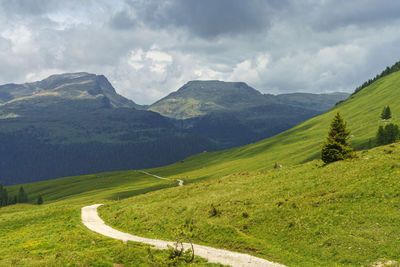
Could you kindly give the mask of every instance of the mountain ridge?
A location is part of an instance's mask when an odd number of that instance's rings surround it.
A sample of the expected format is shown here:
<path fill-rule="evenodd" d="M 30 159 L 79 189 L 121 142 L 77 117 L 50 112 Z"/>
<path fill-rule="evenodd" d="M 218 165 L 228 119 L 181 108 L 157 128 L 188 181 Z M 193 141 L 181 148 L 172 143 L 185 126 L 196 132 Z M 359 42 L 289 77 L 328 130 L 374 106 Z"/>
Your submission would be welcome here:
<path fill-rule="evenodd" d="M 333 106 L 334 104 L 347 98 L 350 94 L 337 92 L 326 94 L 298 93 L 289 93 L 276 95 L 264 93 L 264 94 L 243 82 L 230 82 L 215 80 L 194 80 L 188 82 L 177 90 L 150 105 L 148 109 L 159 113 L 165 116 L 177 119 L 187 119 L 202 116 L 216 111 L 237 110 L 257 106 L 272 104 L 278 104 L 291 105 L 299 107 L 304 107 L 309 104 L 309 99 L 316 97 L 319 101 L 328 102 L 319 105 L 316 109 L 320 111 L 324 111 Z M 332 99 L 330 102 L 326 99 Z M 318 106 L 315 102 L 313 105 Z M 308 106 L 309 109 L 314 108 Z"/>

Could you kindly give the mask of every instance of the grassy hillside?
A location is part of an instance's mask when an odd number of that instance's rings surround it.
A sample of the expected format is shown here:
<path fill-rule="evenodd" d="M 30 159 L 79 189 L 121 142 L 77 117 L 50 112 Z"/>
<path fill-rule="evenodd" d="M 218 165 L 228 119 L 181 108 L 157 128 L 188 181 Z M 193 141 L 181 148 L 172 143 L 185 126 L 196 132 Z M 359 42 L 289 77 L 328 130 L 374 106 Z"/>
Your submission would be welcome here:
<path fill-rule="evenodd" d="M 147 266 L 152 265 L 147 250 L 148 246 L 130 242 L 127 244 L 104 237 L 89 230 L 81 223 L 80 211 L 83 206 L 96 202 L 105 203 L 112 201 L 109 199 L 119 199 L 152 191 L 167 187 L 176 186 L 176 183 L 153 178 L 133 171 L 127 171 L 75 177 L 64 178 L 24 185 L 31 202 L 35 202 L 39 193 L 43 195 L 45 203 L 44 205 L 19 204 L 0 208 L 0 266 L 120 266 L 115 264 L 126 264 L 123 266 Z M 155 257 L 168 258 L 168 253 L 164 251 L 152 251 Z M 19 186 L 12 186 L 7 188 L 11 194 L 15 194 Z M 197 257 L 196 262 L 200 263 L 205 261 Z"/>
<path fill-rule="evenodd" d="M 400 182 L 400 144 L 358 152 L 359 158 L 335 163 L 324 167 L 319 160 L 280 169 L 272 169 L 261 171 L 238 172 L 216 179 L 209 179 L 181 187 L 158 191 L 108 204 L 100 209 L 102 217 L 110 224 L 119 229 L 145 236 L 174 240 L 174 228 L 183 225 L 193 229 L 193 240 L 198 243 L 244 252 L 292 266 L 369 266 L 375 262 L 390 260 L 400 260 Z"/>
<path fill-rule="evenodd" d="M 194 179 L 212 177 L 229 174 L 233 172 L 253 170 L 262 170 L 271 168 L 277 162 L 286 166 L 310 161 L 319 157 L 321 145 L 327 134 L 330 123 L 336 112 L 340 112 L 348 124 L 353 136 L 350 141 L 357 149 L 366 148 L 370 140 L 374 139 L 379 125 L 383 124 L 380 118 L 380 114 L 384 106 L 390 105 L 393 114 L 392 123 L 399 123 L 400 117 L 400 71 L 382 78 L 324 114 L 311 119 L 283 133 L 256 143 L 230 150 L 200 154 L 166 167 L 151 170 L 155 173 L 173 178 L 180 177 L 184 179 Z"/>
<path fill-rule="evenodd" d="M 114 172 L 89 175 L 62 178 L 33 183 L 25 184 L 23 186 L 28 195 L 30 203 L 35 203 L 39 194 L 43 196 L 46 203 L 58 201 L 66 199 L 70 203 L 91 203 L 91 201 L 99 199 L 106 200 L 116 200 L 164 188 L 176 186 L 176 183 L 172 183 L 168 181 L 153 178 L 135 171 L 122 171 L 118 172 Z M 10 195 L 17 195 L 20 185 L 15 185 L 6 187 Z"/>

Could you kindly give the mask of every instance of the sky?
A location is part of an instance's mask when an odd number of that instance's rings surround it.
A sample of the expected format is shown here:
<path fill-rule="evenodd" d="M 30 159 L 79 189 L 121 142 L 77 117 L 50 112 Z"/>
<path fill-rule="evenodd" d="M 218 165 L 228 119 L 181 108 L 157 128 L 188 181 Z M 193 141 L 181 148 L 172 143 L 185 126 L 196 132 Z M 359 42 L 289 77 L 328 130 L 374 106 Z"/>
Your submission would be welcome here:
<path fill-rule="evenodd" d="M 208 80 L 243 81 L 261 92 L 274 94 L 296 92 L 324 93 L 337 91 L 352 92 L 356 87 L 394 63 L 400 60 L 400 1 L 396 0 L 245 0 L 67 0 L 0 0 L 0 84 L 30 82 L 40 80 L 52 74 L 82 71 L 105 75 L 120 94 L 140 104 L 149 104 L 176 90 L 190 80 Z"/>

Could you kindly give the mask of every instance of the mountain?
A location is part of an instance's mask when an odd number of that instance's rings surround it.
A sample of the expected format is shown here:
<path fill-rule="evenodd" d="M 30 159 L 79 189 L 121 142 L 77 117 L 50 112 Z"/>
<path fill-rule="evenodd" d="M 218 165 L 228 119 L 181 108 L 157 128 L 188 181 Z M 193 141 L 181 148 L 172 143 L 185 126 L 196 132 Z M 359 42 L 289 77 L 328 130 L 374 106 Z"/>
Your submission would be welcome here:
<path fill-rule="evenodd" d="M 36 98 L 41 98 L 52 97 L 51 100 L 58 99 L 89 99 L 104 98 L 108 101 L 110 106 L 119 108 L 120 107 L 132 108 L 139 105 L 117 94 L 115 90 L 106 78 L 102 75 L 98 75 L 81 72 L 82 73 L 70 73 L 55 75 L 53 75 L 41 81 L 30 83 L 20 84 L 9 84 L 0 86 L 0 104 L 9 104 L 17 102 L 26 102 Z"/>
<path fill-rule="evenodd" d="M 256 90 L 241 82 L 235 83 L 231 82 L 211 81 L 190 81 L 179 89 L 153 104 L 148 109 L 159 113 L 165 116 L 180 119 L 185 119 L 202 116 L 217 111 L 227 111 L 238 110 L 253 106 L 261 105 L 266 103 L 262 94 Z"/>
<path fill-rule="evenodd" d="M 186 119 L 201 116 L 215 112 L 234 111 L 245 110 L 252 107 L 263 106 L 275 104 L 287 105 L 321 111 L 325 111 L 334 106 L 339 101 L 346 99 L 350 95 L 346 93 L 318 94 L 298 93 L 276 95 L 267 94 L 263 94 L 253 88 L 242 82 L 227 82 L 213 80 L 209 81 L 190 81 L 179 89 L 151 105 L 148 109 L 159 113 L 165 116 L 177 119 Z"/>
<path fill-rule="evenodd" d="M 275 95 L 263 94 L 242 82 L 200 81 L 190 81 L 178 90 L 151 105 L 148 109 L 159 113 L 164 116 L 175 119 L 175 125 L 185 129 L 191 129 L 195 132 L 212 140 L 224 148 L 229 148 L 251 143 L 275 135 L 292 127 L 331 108 L 338 102 L 347 98 L 348 94 L 344 93 L 322 94 L 314 94 L 300 93 Z"/>
<path fill-rule="evenodd" d="M 193 154 L 217 149 L 216 145 L 207 139 L 184 130 L 178 129 L 166 118 L 154 112 L 135 109 L 135 103 L 117 94 L 112 86 L 104 76 L 85 73 L 74 73 L 70 74 L 54 75 L 42 81 L 18 85 L 12 84 L 0 86 L 1 98 L 0 111 L 0 181 L 6 184 L 11 184 L 65 176 L 124 169 L 132 169 L 158 166 L 173 162 Z"/>

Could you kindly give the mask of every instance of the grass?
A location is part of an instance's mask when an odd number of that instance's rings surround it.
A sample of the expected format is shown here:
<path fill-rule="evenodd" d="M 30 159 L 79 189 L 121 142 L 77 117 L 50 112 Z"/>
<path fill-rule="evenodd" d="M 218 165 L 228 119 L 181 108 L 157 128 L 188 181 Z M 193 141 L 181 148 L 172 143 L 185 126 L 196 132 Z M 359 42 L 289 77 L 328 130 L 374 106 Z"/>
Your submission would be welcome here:
<path fill-rule="evenodd" d="M 158 191 L 111 203 L 100 208 L 100 214 L 106 222 L 119 229 L 144 236 L 173 240 L 175 228 L 180 225 L 192 224 L 194 241 L 198 243 L 247 253 L 292 266 L 368 266 L 378 261 L 393 260 L 400 260 L 400 144 L 389 146 L 376 148 L 367 152 L 359 153 L 359 158 L 335 163 L 325 166 L 319 160 L 284 168 L 250 172 L 239 172 L 215 179 L 210 179 L 180 187 Z"/>
<path fill-rule="evenodd" d="M 279 135 L 250 145 L 225 151 L 200 154 L 174 164 L 148 171 L 165 177 L 185 179 L 185 187 L 176 187 L 176 183 L 160 180 L 132 171 L 117 172 L 59 179 L 23 185 L 33 204 L 38 194 L 42 194 L 45 202 L 44 206 L 16 205 L 0 209 L 0 265 L 44 266 L 69 265 L 84 266 L 92 264 L 110 266 L 114 263 L 148 265 L 145 246 L 134 244 L 125 245 L 91 232 L 80 223 L 80 208 L 86 204 L 105 203 L 100 209 L 102 217 L 110 224 L 121 230 L 150 237 L 173 239 L 175 228 L 182 226 L 192 229 L 193 239 L 198 243 L 240 251 L 292 266 L 349 266 L 370 265 L 377 261 L 399 260 L 400 250 L 400 188 L 399 145 L 375 148 L 367 152 L 359 152 L 359 158 L 323 166 L 320 161 L 316 161 L 331 120 L 337 111 L 341 112 L 354 136 L 351 141 L 359 149 L 366 147 L 370 139 L 375 136 L 378 126 L 383 123 L 379 118 L 382 108 L 389 104 L 393 115 L 392 122 L 398 123 L 400 112 L 400 71 L 379 80 L 328 112 L 301 124 Z M 12 186 L 7 188 L 13 195 L 18 190 L 18 186 Z M 275 162 L 283 164 L 283 169 L 272 169 Z"/>
<path fill-rule="evenodd" d="M 116 200 L 164 188 L 176 186 L 176 183 L 172 183 L 168 181 L 153 178 L 135 171 L 120 171 L 118 172 L 113 172 L 62 178 L 39 182 L 26 184 L 22 185 L 27 193 L 31 203 L 35 203 L 39 194 L 43 196 L 46 203 L 67 199 L 69 203 L 91 203 L 95 200 Z M 8 186 L 9 195 L 16 195 L 21 185 L 15 185 L 13 186 Z"/>
<path fill-rule="evenodd" d="M 64 202 L 63 203 L 51 204 L 41 206 L 25 205 L 18 205 L 0 208 L 0 266 L 119 266 L 113 264 L 125 264 L 122 266 L 148 266 L 152 264 L 147 251 L 148 246 L 131 242 L 125 243 L 104 237 L 90 231 L 80 222 L 80 206 Z M 168 251 L 151 251 L 157 257 L 168 258 Z M 196 258 L 196 263 L 205 263 L 202 259 Z"/>
<path fill-rule="evenodd" d="M 30 202 L 36 202 L 36 194 L 42 194 L 45 201 L 44 205 L 21 204 L 0 208 L 0 266 L 113 266 L 113 264 L 124 264 L 124 266 L 148 266 L 153 264 L 150 260 L 147 250 L 149 246 L 131 242 L 127 244 L 104 237 L 89 230 L 81 223 L 80 210 L 83 206 L 95 203 L 104 203 L 164 188 L 175 187 L 176 183 L 153 178 L 134 171 L 125 171 L 84 176 L 63 178 L 47 181 L 23 185 L 30 198 Z M 168 259 L 168 251 L 151 251 L 156 257 Z M 13 196 L 20 186 L 11 186 L 7 188 Z M 198 264 L 207 262 L 199 258 L 195 258 Z"/>

